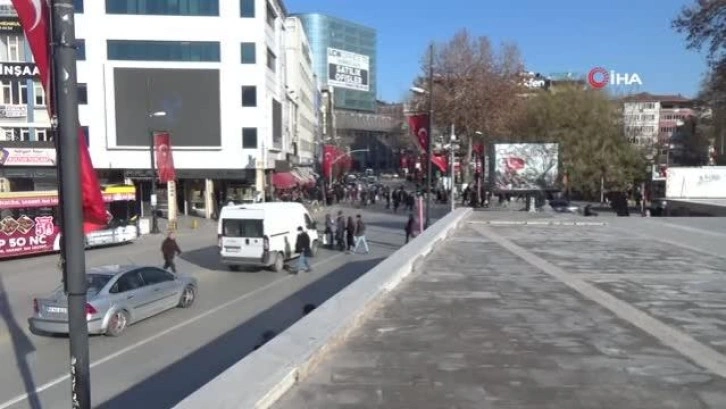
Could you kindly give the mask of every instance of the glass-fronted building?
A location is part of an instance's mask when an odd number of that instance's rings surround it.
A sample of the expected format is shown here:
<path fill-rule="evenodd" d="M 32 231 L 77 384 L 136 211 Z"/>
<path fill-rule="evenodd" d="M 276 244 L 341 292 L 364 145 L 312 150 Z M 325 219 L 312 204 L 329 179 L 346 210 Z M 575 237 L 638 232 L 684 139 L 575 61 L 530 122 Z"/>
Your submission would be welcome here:
<path fill-rule="evenodd" d="M 376 30 L 362 25 L 334 17 L 315 13 L 296 15 L 302 22 L 312 49 L 313 59 L 313 68 L 322 86 L 334 89 L 335 107 L 339 109 L 372 112 L 376 111 L 377 83 L 377 37 Z"/>

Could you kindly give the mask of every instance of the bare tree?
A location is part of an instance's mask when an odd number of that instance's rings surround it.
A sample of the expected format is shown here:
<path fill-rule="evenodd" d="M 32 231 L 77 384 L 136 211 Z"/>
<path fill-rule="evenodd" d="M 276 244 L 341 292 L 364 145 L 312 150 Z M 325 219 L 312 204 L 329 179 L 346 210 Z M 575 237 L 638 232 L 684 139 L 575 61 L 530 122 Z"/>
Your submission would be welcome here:
<path fill-rule="evenodd" d="M 522 105 L 522 99 L 517 96 L 521 88 L 519 76 L 523 69 L 520 54 L 516 46 L 512 44 L 505 44 L 496 50 L 486 36 L 472 37 L 467 30 L 461 30 L 447 43 L 434 45 L 433 65 L 434 79 L 433 89 L 434 123 L 435 129 L 432 138 L 446 133 L 451 124 L 455 125 L 457 133 L 467 150 L 467 163 L 471 163 L 473 145 L 477 142 L 477 131 L 488 137 L 506 137 L 511 135 L 511 125 Z M 421 88 L 429 89 L 428 79 L 431 57 L 429 50 L 422 60 L 422 74 L 414 83 Z M 415 110 L 426 111 L 429 95 L 419 95 L 411 101 Z M 468 167 L 462 167 L 467 178 Z"/>

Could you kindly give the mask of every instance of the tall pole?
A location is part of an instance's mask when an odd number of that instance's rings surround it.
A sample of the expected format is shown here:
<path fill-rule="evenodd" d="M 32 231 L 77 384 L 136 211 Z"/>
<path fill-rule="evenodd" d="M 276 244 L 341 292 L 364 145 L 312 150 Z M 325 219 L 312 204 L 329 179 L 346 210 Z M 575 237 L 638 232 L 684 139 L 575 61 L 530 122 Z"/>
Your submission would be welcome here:
<path fill-rule="evenodd" d="M 455 159 L 454 148 L 455 138 L 456 140 L 455 131 L 455 126 L 452 122 L 451 126 L 450 145 L 450 170 L 451 168 L 450 175 L 451 184 L 450 189 L 450 204 L 452 213 L 455 209 L 455 200 L 454 196 L 455 180 L 455 168 L 454 163 Z"/>
<path fill-rule="evenodd" d="M 430 53 L 428 86 L 429 98 L 429 123 L 427 147 L 426 158 L 427 175 L 426 190 L 426 204 L 425 227 L 426 229 L 430 224 L 430 210 L 432 186 L 432 150 L 433 146 L 434 114 L 433 102 L 434 72 L 433 63 L 434 65 L 434 44 L 431 42 L 429 53 Z"/>
<path fill-rule="evenodd" d="M 151 216 L 151 224 L 150 234 L 159 234 L 160 232 L 158 221 L 157 207 L 158 205 L 156 173 L 156 166 L 154 140 L 154 132 L 150 130 L 149 133 L 149 141 L 150 163 L 151 176 L 150 180 L 151 186 L 150 200 Z"/>
<path fill-rule="evenodd" d="M 58 122 L 58 148 L 62 153 L 63 160 L 58 163 L 62 213 L 64 244 L 63 248 L 64 274 L 67 280 L 67 287 L 72 399 L 72 408 L 90 409 L 91 405 L 88 330 L 86 316 L 86 270 L 84 248 L 84 243 L 80 148 L 79 143 L 78 112 L 76 69 L 76 48 L 73 0 L 53 0 L 52 5 L 53 62 L 55 75 L 53 92 L 57 102 L 56 110 Z"/>

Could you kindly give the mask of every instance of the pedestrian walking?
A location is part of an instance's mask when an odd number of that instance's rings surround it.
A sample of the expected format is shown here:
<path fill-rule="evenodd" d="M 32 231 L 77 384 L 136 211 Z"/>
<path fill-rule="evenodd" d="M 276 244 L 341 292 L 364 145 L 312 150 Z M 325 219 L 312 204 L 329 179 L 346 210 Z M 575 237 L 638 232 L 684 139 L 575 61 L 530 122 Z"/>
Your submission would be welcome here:
<path fill-rule="evenodd" d="M 164 260 L 164 264 L 163 268 L 166 270 L 170 269 L 173 273 L 177 272 L 174 260 L 175 256 L 181 254 L 181 251 L 176 240 L 174 232 L 169 232 L 166 238 L 163 242 L 161 246 L 161 250 Z"/>
<path fill-rule="evenodd" d="M 326 244 L 330 249 L 334 249 L 334 241 L 335 223 L 330 214 L 325 214 L 325 230 L 324 232 Z"/>
<path fill-rule="evenodd" d="M 296 273 L 304 269 L 304 271 L 308 272 L 312 271 L 308 258 L 312 256 L 311 249 L 311 244 L 309 235 L 304 230 L 301 226 L 297 228 L 298 233 L 295 246 L 295 252 L 299 254 L 297 265 L 295 272 Z"/>
<path fill-rule="evenodd" d="M 346 221 L 342 211 L 339 210 L 335 222 L 335 238 L 337 245 L 338 251 L 343 251 L 347 249 L 345 233 L 346 229 Z"/>
<path fill-rule="evenodd" d="M 411 237 L 413 237 L 414 233 L 415 225 L 415 219 L 413 215 L 414 214 L 410 214 L 407 222 L 405 226 L 405 243 L 408 243 Z"/>
<path fill-rule="evenodd" d="M 365 250 L 365 254 L 369 254 L 369 248 L 367 242 L 365 233 L 366 229 L 365 223 L 363 222 L 360 214 L 356 215 L 355 234 L 355 245 L 353 249 L 353 253 L 358 253 L 359 246 L 363 245 Z"/>
<path fill-rule="evenodd" d="M 356 225 L 354 221 L 352 216 L 349 216 L 347 221 L 346 228 L 346 249 L 349 253 L 351 251 L 354 245 L 355 231 L 355 227 Z"/>

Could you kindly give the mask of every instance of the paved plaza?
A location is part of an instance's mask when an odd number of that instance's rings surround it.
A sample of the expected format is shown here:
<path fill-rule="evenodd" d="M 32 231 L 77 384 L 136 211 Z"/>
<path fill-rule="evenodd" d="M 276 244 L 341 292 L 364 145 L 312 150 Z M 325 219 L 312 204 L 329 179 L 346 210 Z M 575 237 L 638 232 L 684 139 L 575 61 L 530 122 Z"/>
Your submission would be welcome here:
<path fill-rule="evenodd" d="M 343 343 L 336 347 L 276 405 L 280 408 L 434 408 L 603 409 L 726 408 L 726 219 L 587 218 L 512 212 L 478 212 L 422 264 L 423 268 L 392 292 Z"/>

